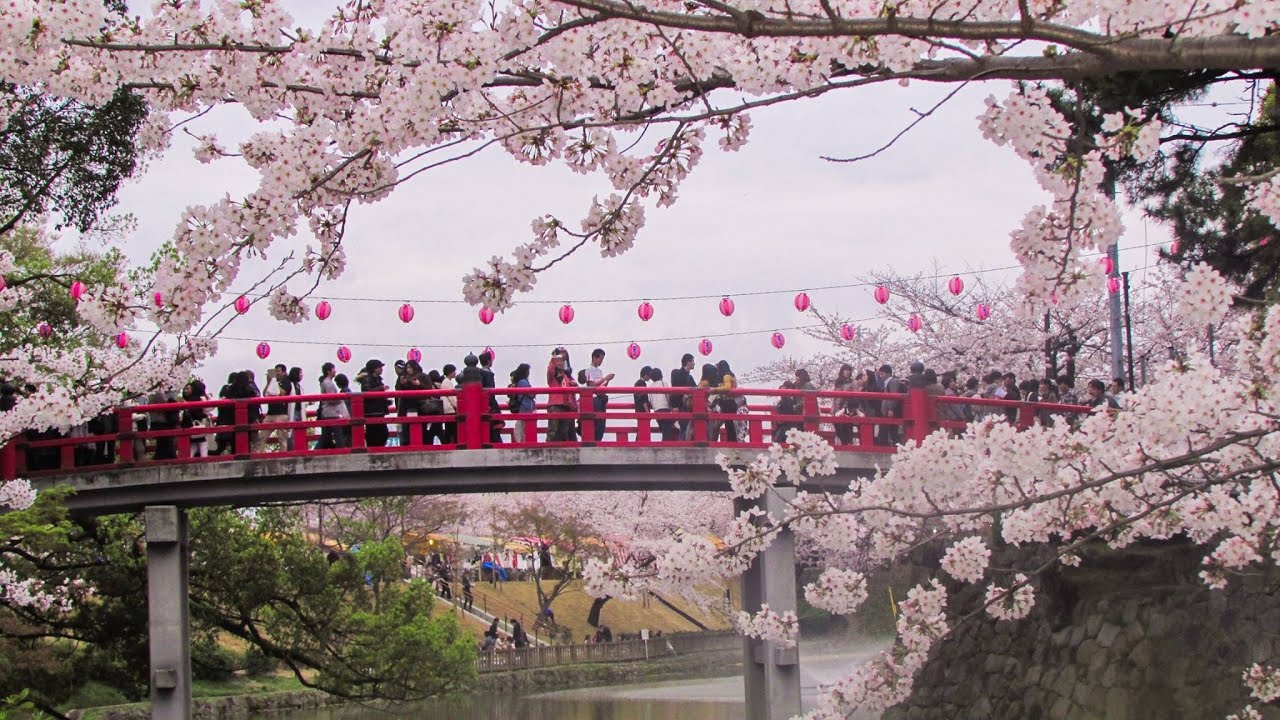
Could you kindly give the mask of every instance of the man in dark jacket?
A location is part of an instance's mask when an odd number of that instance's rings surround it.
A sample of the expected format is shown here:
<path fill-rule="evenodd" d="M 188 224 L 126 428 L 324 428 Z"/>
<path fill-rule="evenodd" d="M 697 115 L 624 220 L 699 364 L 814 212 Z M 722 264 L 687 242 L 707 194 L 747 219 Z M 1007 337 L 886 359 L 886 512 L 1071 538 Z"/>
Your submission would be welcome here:
<path fill-rule="evenodd" d="M 363 370 L 357 375 L 356 380 L 362 393 L 377 393 L 389 391 L 382 378 L 384 363 L 377 359 L 370 359 Z M 366 444 L 370 447 L 385 447 L 388 437 L 388 427 L 383 421 L 366 424 Z M 388 399 L 384 397 L 363 399 L 364 416 L 368 418 L 385 418 L 389 407 Z"/>
<path fill-rule="evenodd" d="M 674 388 L 679 387 L 696 388 L 698 384 L 692 373 L 695 364 L 694 355 L 687 353 L 682 356 L 681 367 L 671 371 L 670 380 L 670 386 Z M 673 412 L 688 412 L 691 407 L 691 396 L 687 394 L 670 394 L 670 407 Z M 683 440 L 690 440 L 692 423 L 688 420 L 679 420 L 679 437 Z"/>

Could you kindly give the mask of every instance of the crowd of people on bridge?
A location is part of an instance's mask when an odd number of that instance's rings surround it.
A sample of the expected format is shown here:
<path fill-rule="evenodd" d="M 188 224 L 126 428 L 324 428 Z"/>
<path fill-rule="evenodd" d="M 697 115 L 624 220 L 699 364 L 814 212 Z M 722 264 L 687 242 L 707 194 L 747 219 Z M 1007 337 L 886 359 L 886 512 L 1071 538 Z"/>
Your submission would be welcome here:
<path fill-rule="evenodd" d="M 320 394 L 334 396 L 315 404 L 315 417 L 322 420 L 351 419 L 353 395 L 394 391 L 445 390 L 427 397 L 400 398 L 372 395 L 362 398 L 363 418 L 386 420 L 363 423 L 366 446 L 454 444 L 458 437 L 456 389 L 471 383 L 498 390 L 492 353 L 467 354 L 460 369 L 451 363 L 427 371 L 416 360 L 396 361 L 393 377 L 384 375 L 384 362 L 370 358 L 352 380 L 332 363 L 323 363 L 317 383 Z M 842 366 L 830 390 L 898 394 L 919 387 L 932 396 L 1011 400 L 1120 409 L 1123 403 L 1124 381 L 1089 380 L 1081 395 L 1072 377 L 1018 380 L 1013 372 L 994 371 L 962 381 L 956 371 L 939 372 L 916 362 L 903 379 L 887 364 L 858 372 L 849 363 Z M 652 415 L 651 437 L 667 442 L 692 440 L 695 423 L 679 415 L 693 411 L 691 394 L 663 389 L 708 389 L 707 410 L 720 418 L 708 420 L 708 436 L 732 442 L 746 439 L 751 412 L 746 395 L 736 393 L 738 380 L 728 361 L 698 365 L 688 352 L 668 374 L 658 367 L 643 366 L 629 394 L 635 412 Z M 606 351 L 595 348 L 586 367 L 575 369 L 567 349 L 556 347 L 543 370 L 521 362 L 509 375 L 508 388 L 549 388 L 544 407 L 545 441 L 608 440 L 607 433 L 636 432 L 636 425 L 609 426 L 603 414 L 619 394 L 594 393 L 591 408 L 579 408 L 580 389 L 616 386 L 616 375 L 605 371 Z M 324 449 L 350 447 L 350 427 L 339 423 L 325 424 L 317 435 L 295 432 L 291 425 L 311 416 L 306 404 L 290 398 L 307 395 L 303 368 L 278 364 L 266 370 L 260 382 L 253 370 L 231 372 L 216 398 L 259 401 L 246 404 L 251 453 L 293 449 L 298 438 L 305 438 L 310 447 Z M 236 453 L 236 407 L 228 404 L 215 407 L 151 408 L 134 413 L 134 431 L 159 431 L 207 427 L 208 432 L 189 434 L 190 455 L 197 457 Z M 939 412 L 945 419 L 964 422 L 987 416 L 1004 416 L 1011 422 L 1051 423 L 1063 413 L 1039 409 L 939 403 Z M 902 399 L 824 398 L 826 416 L 902 418 Z M 535 441 L 538 420 L 490 421 L 490 443 Z M 535 393 L 489 393 L 489 412 L 532 415 L 539 410 Z M 776 421 L 772 426 L 773 440 L 782 440 L 789 429 L 802 427 L 803 393 L 782 395 L 773 408 L 779 416 L 797 415 L 796 422 Z M 193 378 L 180 393 L 157 392 L 144 399 L 148 406 L 213 399 L 204 381 Z M 138 440 L 133 456 L 172 459 L 179 455 L 176 436 L 155 436 L 150 447 Z M 88 442 L 76 448 L 76 464 L 111 463 L 115 452 L 114 442 Z M 71 430 L 70 438 L 115 434 L 118 415 L 108 413 Z M 828 432 L 834 442 L 845 445 L 859 443 L 857 423 L 833 421 Z M 28 450 L 29 469 L 58 467 L 58 451 L 54 448 Z M 900 423 L 876 424 L 872 436 L 875 444 L 894 445 L 901 440 Z M 781 390 L 818 391 L 807 370 L 799 367 Z M 22 394 L 13 384 L 0 385 L 0 411 L 12 408 Z M 28 439 L 48 439 L 59 434 L 32 432 Z M 588 409 L 595 417 L 585 421 L 580 417 Z"/>

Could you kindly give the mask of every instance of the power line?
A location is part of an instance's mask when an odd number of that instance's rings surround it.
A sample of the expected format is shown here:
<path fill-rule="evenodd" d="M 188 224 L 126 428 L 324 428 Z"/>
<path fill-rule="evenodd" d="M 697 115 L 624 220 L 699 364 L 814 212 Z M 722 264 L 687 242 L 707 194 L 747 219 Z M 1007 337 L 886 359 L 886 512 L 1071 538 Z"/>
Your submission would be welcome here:
<path fill-rule="evenodd" d="M 724 292 L 705 294 L 666 296 L 641 296 L 625 298 L 535 299 L 519 300 L 520 305 L 599 304 L 630 303 L 646 301 L 666 302 L 717 299 L 723 297 L 749 297 L 835 290 L 874 287 L 878 283 L 872 282 L 849 283 L 738 292 Z M 439 304 L 452 305 L 469 304 L 466 300 L 433 298 L 395 298 L 322 295 L 317 294 L 309 296 L 317 300 L 349 302 Z M 1017 264 L 960 273 L 964 275 L 979 276 L 999 272 L 1021 269 Z M 1160 245 L 1162 243 L 1148 243 L 1141 245 L 1125 247 L 1120 250 L 1138 250 Z M 1105 252 L 1082 254 L 1081 258 L 1101 257 L 1106 256 Z M 260 295 L 246 294 L 253 297 L 264 297 Z"/>

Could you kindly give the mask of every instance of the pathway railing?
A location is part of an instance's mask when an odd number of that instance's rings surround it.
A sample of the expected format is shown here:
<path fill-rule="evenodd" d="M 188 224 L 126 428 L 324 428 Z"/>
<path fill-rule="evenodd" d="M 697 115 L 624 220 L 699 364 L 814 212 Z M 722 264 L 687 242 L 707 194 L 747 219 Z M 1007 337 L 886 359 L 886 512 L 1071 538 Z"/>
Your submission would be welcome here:
<path fill-rule="evenodd" d="M 480 652 L 475 661 L 478 672 L 492 672 L 584 663 L 619 662 L 649 659 L 716 650 L 741 650 L 743 637 L 730 631 L 701 633 L 681 633 L 651 637 L 647 640 L 633 639 L 610 642 L 556 645 Z"/>
<path fill-rule="evenodd" d="M 392 453 L 501 448 L 611 447 L 661 447 L 766 448 L 791 427 L 821 433 L 842 449 L 874 453 L 894 453 L 898 442 L 920 442 L 937 428 L 961 429 L 974 414 L 996 414 L 1020 426 L 1059 421 L 1090 410 L 1078 406 L 931 395 L 921 388 L 902 393 L 877 393 L 741 388 L 730 391 L 702 388 L 483 388 L 476 383 L 449 390 L 310 395 L 125 406 L 97 419 L 93 433 L 82 427 L 67 434 L 27 432 L 0 449 L 0 478 L 33 477 L 160 465 L 358 453 Z M 347 404 L 346 418 L 307 413 L 302 420 L 263 422 L 266 405 L 338 403 Z M 660 393 L 677 409 L 653 412 L 636 410 L 634 396 Z M 506 412 L 509 397 L 548 396 L 533 412 Z M 187 423 L 191 411 L 202 411 L 214 424 L 207 427 Z M 197 452 L 203 443 L 210 455 Z"/>

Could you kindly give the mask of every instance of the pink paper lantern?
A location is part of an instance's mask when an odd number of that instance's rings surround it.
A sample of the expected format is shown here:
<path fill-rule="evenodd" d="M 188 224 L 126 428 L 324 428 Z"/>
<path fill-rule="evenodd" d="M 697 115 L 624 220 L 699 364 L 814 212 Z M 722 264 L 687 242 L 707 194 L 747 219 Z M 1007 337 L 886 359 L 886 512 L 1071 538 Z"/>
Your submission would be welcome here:
<path fill-rule="evenodd" d="M 46 322 L 40 322 L 37 327 L 37 333 L 41 338 L 48 339 L 53 334 L 53 330 L 50 324 Z"/>
<path fill-rule="evenodd" d="M 728 317 L 732 315 L 735 309 L 734 301 L 727 297 L 723 297 L 719 304 L 719 310 L 723 316 Z"/>
<path fill-rule="evenodd" d="M 115 342 L 118 348 L 123 349 L 127 348 L 129 340 L 127 333 L 122 331 L 115 338 Z"/>
<path fill-rule="evenodd" d="M 242 295 L 234 301 L 234 308 L 236 312 L 243 315 L 250 309 L 251 303 L 247 297 Z"/>
<path fill-rule="evenodd" d="M 83 296 L 86 290 L 86 287 L 82 281 L 74 281 L 70 287 L 70 294 L 73 301 L 79 302 Z"/>
<path fill-rule="evenodd" d="M 163 295 L 159 292 L 155 292 L 153 299 L 154 303 L 157 308 L 163 308 Z"/>
<path fill-rule="evenodd" d="M 1104 275 L 1111 275 L 1114 269 L 1114 262 L 1111 257 L 1105 256 L 1098 261 L 1103 268 Z"/>
<path fill-rule="evenodd" d="M 1180 241 L 1175 240 L 1169 244 L 1168 253 L 1171 255 L 1178 255 L 1180 251 Z"/>
<path fill-rule="evenodd" d="M 315 312 L 316 317 L 320 320 L 326 320 L 331 316 L 332 308 L 330 304 L 326 301 L 321 301 L 316 305 Z"/>
<path fill-rule="evenodd" d="M 1052 305 L 1057 306 L 1059 303 L 1059 298 L 1057 293 L 1053 292 L 1050 296 L 1050 301 Z"/>
<path fill-rule="evenodd" d="M 713 346 L 710 340 L 705 338 L 700 341 L 698 348 L 701 355 L 705 356 L 709 356 L 713 350 Z"/>
<path fill-rule="evenodd" d="M 975 317 L 980 321 L 984 321 L 991 316 L 991 308 L 986 303 L 979 303 L 975 309 Z"/>
<path fill-rule="evenodd" d="M 1258 243 L 1259 247 L 1266 247 L 1269 243 L 1271 239 L 1271 236 L 1264 236 Z"/>
<path fill-rule="evenodd" d="M 797 311 L 804 312 L 810 307 L 810 299 L 806 292 L 799 292 L 794 299 L 794 305 Z"/>
<path fill-rule="evenodd" d="M 491 361 L 496 359 L 496 352 L 490 347 L 486 346 L 482 352 L 490 354 Z"/>
<path fill-rule="evenodd" d="M 2 291 L 6 289 L 7 285 L 5 280 L 3 276 L 0 276 L 0 291 Z"/>
<path fill-rule="evenodd" d="M 420 364 L 422 359 L 422 354 L 420 350 L 416 348 L 410 348 L 407 353 L 406 358 L 408 360 Z"/>
<path fill-rule="evenodd" d="M 857 330 L 855 326 L 845 323 L 840 327 L 840 334 L 843 340 L 847 341 L 851 341 L 857 336 Z"/>
<path fill-rule="evenodd" d="M 653 307 L 649 302 L 645 301 L 640 304 L 637 309 L 638 317 L 643 321 L 648 322 L 653 316 L 654 312 Z"/>
<path fill-rule="evenodd" d="M 410 323 L 414 317 L 414 309 L 410 304 L 405 303 L 398 309 L 398 318 L 404 323 Z"/>
<path fill-rule="evenodd" d="M 948 283 L 948 289 L 952 295 L 957 296 L 963 292 L 964 286 L 964 281 L 958 276 L 954 276 Z"/>
<path fill-rule="evenodd" d="M 633 342 L 628 345 L 627 354 L 630 359 L 635 360 L 639 358 L 641 354 L 641 348 L 639 344 L 635 342 Z"/>
<path fill-rule="evenodd" d="M 785 344 L 785 336 L 780 332 L 774 332 L 771 337 L 771 343 L 775 349 L 781 349 Z"/>
<path fill-rule="evenodd" d="M 918 332 L 922 326 L 922 319 L 916 314 L 912 314 L 908 319 L 906 324 L 909 330 L 914 333 Z"/>
<path fill-rule="evenodd" d="M 883 305 L 889 301 L 890 297 L 890 292 L 887 286 L 881 285 L 874 290 L 873 296 L 876 302 Z"/>
<path fill-rule="evenodd" d="M 1116 277 L 1110 277 L 1108 280 L 1107 286 L 1110 293 L 1116 293 L 1120 291 L 1121 287 L 1121 282 L 1120 278 Z"/>
<path fill-rule="evenodd" d="M 269 357 L 271 350 L 270 345 L 265 341 L 259 343 L 256 347 L 256 353 L 259 358 L 264 360 Z"/>
<path fill-rule="evenodd" d="M 345 364 L 351 360 L 352 354 L 351 350 L 346 346 L 340 346 L 337 350 L 337 357 L 339 361 Z"/>
<path fill-rule="evenodd" d="M 558 317 L 562 323 L 567 324 L 571 323 L 574 318 L 575 313 L 571 305 L 566 304 L 561 307 L 558 313 Z"/>
<path fill-rule="evenodd" d="M 482 307 L 478 312 L 478 317 L 482 324 L 487 325 L 493 322 L 495 318 L 495 314 L 493 310 L 487 307 Z"/>

